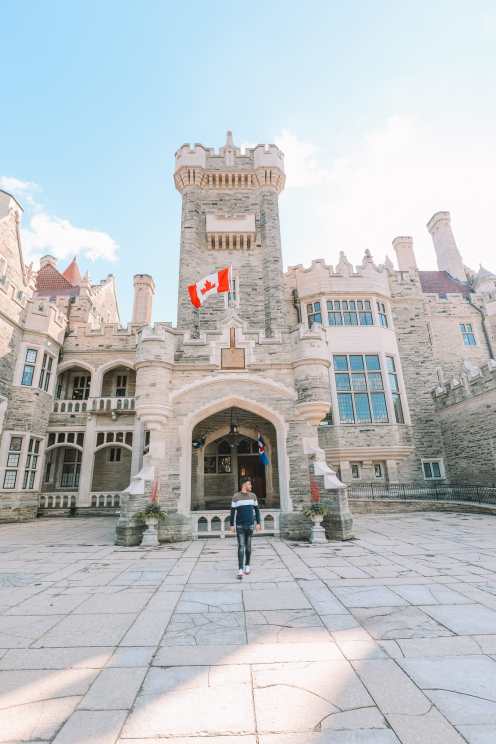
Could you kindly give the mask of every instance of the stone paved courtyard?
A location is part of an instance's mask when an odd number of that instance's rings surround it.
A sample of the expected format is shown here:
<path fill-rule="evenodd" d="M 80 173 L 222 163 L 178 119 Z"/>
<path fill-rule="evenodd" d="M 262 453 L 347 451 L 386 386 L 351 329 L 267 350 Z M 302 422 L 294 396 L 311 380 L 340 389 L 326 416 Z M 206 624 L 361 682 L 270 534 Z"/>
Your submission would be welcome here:
<path fill-rule="evenodd" d="M 241 583 L 235 580 L 235 547 L 233 539 L 192 542 L 146 550 L 113 546 L 113 519 L 42 520 L 28 525 L 0 525 L 0 741 L 66 744 L 157 744 L 170 737 L 180 744 L 199 744 L 199 737 L 209 737 L 211 744 L 231 744 L 234 738 L 247 744 L 327 744 L 456 744 L 494 744 L 496 740 L 496 521 L 491 516 L 421 514 L 357 517 L 355 541 L 316 546 L 256 538 L 252 574 Z"/>

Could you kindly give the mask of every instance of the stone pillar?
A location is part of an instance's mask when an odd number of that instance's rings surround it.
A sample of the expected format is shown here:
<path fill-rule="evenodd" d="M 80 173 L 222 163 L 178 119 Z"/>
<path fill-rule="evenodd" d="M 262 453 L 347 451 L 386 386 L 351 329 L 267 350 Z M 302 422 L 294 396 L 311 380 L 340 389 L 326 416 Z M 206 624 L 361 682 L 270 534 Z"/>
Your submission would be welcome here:
<path fill-rule="evenodd" d="M 96 416 L 89 414 L 85 431 L 81 466 L 79 487 L 78 506 L 85 507 L 91 505 L 90 495 L 92 483 L 96 442 Z"/>

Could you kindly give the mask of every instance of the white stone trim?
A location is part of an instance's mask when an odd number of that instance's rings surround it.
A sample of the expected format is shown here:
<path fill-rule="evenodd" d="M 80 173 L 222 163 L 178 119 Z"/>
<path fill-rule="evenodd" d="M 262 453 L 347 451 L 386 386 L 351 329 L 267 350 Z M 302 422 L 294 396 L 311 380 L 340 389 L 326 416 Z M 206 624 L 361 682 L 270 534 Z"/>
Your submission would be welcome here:
<path fill-rule="evenodd" d="M 237 373 L 235 377 L 236 383 L 245 383 L 261 385 L 265 388 L 270 388 L 274 391 L 291 400 L 296 400 L 297 396 L 296 392 L 282 384 L 274 381 L 251 374 L 247 374 Z M 232 373 L 228 372 L 211 377 L 207 380 L 203 379 L 198 380 L 171 393 L 171 402 L 175 402 L 199 388 L 203 389 L 207 386 L 222 384 L 227 387 L 231 380 Z"/>

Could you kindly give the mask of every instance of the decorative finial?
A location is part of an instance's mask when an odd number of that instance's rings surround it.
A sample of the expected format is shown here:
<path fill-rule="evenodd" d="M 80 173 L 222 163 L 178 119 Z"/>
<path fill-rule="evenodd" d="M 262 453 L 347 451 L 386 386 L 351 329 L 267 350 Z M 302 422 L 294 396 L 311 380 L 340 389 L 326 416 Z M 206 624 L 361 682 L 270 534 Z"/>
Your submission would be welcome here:
<path fill-rule="evenodd" d="M 233 135 L 231 130 L 228 130 L 227 133 L 226 138 L 226 142 L 225 147 L 228 148 L 234 148 Z"/>

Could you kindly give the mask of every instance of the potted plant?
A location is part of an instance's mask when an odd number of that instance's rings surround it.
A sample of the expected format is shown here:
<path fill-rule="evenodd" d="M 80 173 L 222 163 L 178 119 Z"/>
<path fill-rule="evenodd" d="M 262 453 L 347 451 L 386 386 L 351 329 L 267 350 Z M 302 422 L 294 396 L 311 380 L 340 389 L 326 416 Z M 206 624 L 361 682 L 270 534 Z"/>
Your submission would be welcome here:
<path fill-rule="evenodd" d="M 311 518 L 312 522 L 316 525 L 320 525 L 324 518 L 329 512 L 329 508 L 324 502 L 319 500 L 318 502 L 313 502 L 307 507 L 303 510 L 304 516 Z"/>
<path fill-rule="evenodd" d="M 144 509 L 134 515 L 134 520 L 139 523 L 145 523 L 147 528 L 143 534 L 141 546 L 159 546 L 157 527 L 160 521 L 166 521 L 168 517 L 166 513 L 160 507 L 158 495 L 158 482 L 156 479 L 152 485 L 151 495 L 149 500 Z"/>

